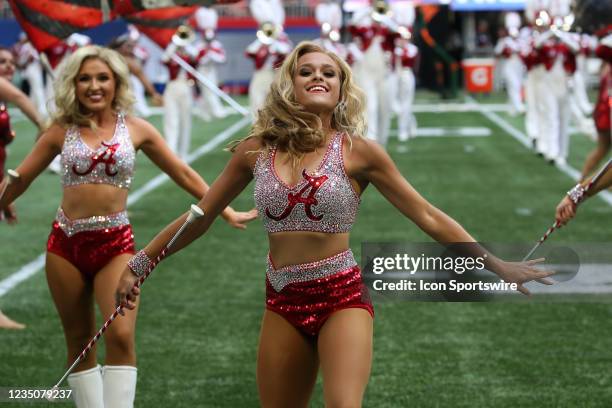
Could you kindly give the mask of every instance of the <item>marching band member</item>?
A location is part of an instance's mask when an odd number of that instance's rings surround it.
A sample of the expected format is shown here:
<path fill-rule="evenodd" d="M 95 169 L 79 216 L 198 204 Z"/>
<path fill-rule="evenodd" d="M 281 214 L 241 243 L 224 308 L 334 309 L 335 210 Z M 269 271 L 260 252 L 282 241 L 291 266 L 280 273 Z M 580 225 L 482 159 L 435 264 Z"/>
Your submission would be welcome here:
<path fill-rule="evenodd" d="M 521 114 L 525 112 L 525 107 L 522 101 L 521 95 L 524 72 L 524 65 L 520 55 L 520 44 L 518 38 L 519 30 L 521 23 L 520 16 L 516 13 L 507 13 L 505 16 L 505 23 L 507 35 L 499 39 L 495 49 L 495 54 L 503 60 L 502 70 L 504 78 L 506 90 L 510 101 L 511 111 L 511 115 Z"/>
<path fill-rule="evenodd" d="M 337 3 L 328 0 L 318 4 L 315 9 L 315 19 L 321 28 L 320 33 L 320 37 L 313 41 L 327 50 L 333 52 L 341 58 L 345 60 L 347 59 L 347 49 L 340 41 L 340 29 L 342 25 L 342 12 L 339 5 Z"/>
<path fill-rule="evenodd" d="M 576 60 L 575 56 L 580 50 L 579 44 L 574 41 L 568 33 L 562 30 L 563 19 L 569 12 L 569 2 L 565 0 L 559 1 L 550 9 L 554 19 L 551 26 L 536 39 L 535 44 L 546 71 L 541 86 L 541 102 L 544 113 L 541 129 L 544 133 L 543 137 L 547 139 L 546 148 L 543 152 L 546 159 L 559 165 L 565 165 L 568 154 L 569 136 L 569 119 L 570 115 L 569 102 L 569 81 L 576 69 Z"/>
<path fill-rule="evenodd" d="M 202 41 L 197 44 L 198 53 L 196 58 L 199 72 L 216 85 L 218 84 L 217 65 L 226 63 L 226 54 L 222 43 L 215 38 L 215 33 L 218 18 L 217 13 L 214 9 L 205 7 L 200 7 L 195 14 L 197 29 L 201 35 Z M 221 103 L 219 96 L 212 92 L 206 87 L 201 87 L 201 99 L 198 107 L 204 119 L 208 121 L 211 117 L 222 118 L 228 115 L 228 113 Z"/>
<path fill-rule="evenodd" d="M 145 118 L 150 117 L 152 113 L 145 96 L 145 90 L 151 95 L 154 105 L 159 106 L 163 105 L 163 97 L 157 91 L 145 74 L 143 68 L 142 63 L 147 57 L 146 50 L 136 44 L 139 34 L 135 27 L 131 26 L 128 33 L 120 36 L 111 42 L 109 47 L 119 52 L 125 59 L 128 65 L 130 72 L 130 82 L 135 98 L 135 110 L 139 116 Z"/>
<path fill-rule="evenodd" d="M 254 120 L 268 93 L 275 76 L 274 69 L 282 64 L 285 57 L 291 50 L 292 46 L 287 36 L 283 31 L 282 27 L 285 16 L 281 0 L 252 0 L 249 5 L 252 14 L 256 21 L 260 24 L 260 28 L 257 32 L 257 39 L 246 48 L 246 56 L 252 59 L 255 65 L 255 71 L 249 85 L 249 98 L 250 108 Z"/>
<path fill-rule="evenodd" d="M 38 52 L 28 40 L 26 35 L 22 34 L 16 48 L 17 56 L 17 65 L 22 72 L 22 76 L 28 81 L 30 92 L 30 96 L 39 113 L 43 116 L 47 116 L 47 111 L 45 95 L 45 88 L 43 80 L 43 70 L 40 61 L 40 56 Z"/>
<path fill-rule="evenodd" d="M 414 69 L 417 62 L 419 51 L 417 47 L 411 42 L 412 35 L 410 30 L 414 22 L 415 17 L 414 6 L 410 3 L 393 3 L 392 8 L 394 20 L 401 26 L 397 29 L 400 35 L 395 39 L 395 46 L 393 50 L 392 66 L 394 73 L 390 78 L 392 82 L 393 100 L 398 119 L 398 139 L 403 142 L 416 135 L 417 122 L 412 110 L 415 92 L 415 80 Z"/>
<path fill-rule="evenodd" d="M 165 50 L 161 60 L 168 67 L 169 79 L 163 95 L 164 103 L 164 133 L 170 149 L 178 155 L 181 159 L 185 159 L 189 153 L 191 137 L 193 97 L 193 91 L 192 86 L 193 80 L 190 76 L 177 62 L 172 59 L 172 55 L 174 54 L 189 64 L 195 67 L 196 63 L 195 59 L 196 49 L 191 45 L 193 33 L 188 31 L 186 27 L 181 35 L 175 34 L 172 41 Z"/>
<path fill-rule="evenodd" d="M 354 13 L 349 29 L 364 56 L 362 59 L 353 63 L 353 69 L 358 86 L 367 94 L 367 110 L 368 124 L 367 137 L 378 141 L 382 146 L 386 145 L 388 139 L 391 116 L 391 94 L 390 89 L 391 83 L 388 79 L 390 74 L 390 62 L 393 49 L 394 39 L 397 35 L 391 28 L 398 25 L 391 18 L 388 12 L 388 7 L 386 1 L 378 0 L 373 4 L 362 8 Z"/>
<path fill-rule="evenodd" d="M 527 71 L 525 84 L 526 104 L 526 114 L 525 118 L 526 132 L 532 143 L 534 150 L 542 157 L 548 149 L 548 140 L 545 136 L 546 132 L 543 128 L 546 115 L 542 99 L 547 91 L 544 87 L 544 78 L 546 70 L 542 62 L 541 54 L 536 46 L 536 39 L 547 30 L 551 23 L 549 11 L 548 12 L 550 0 L 526 0 L 525 16 L 529 24 L 521 30 L 522 45 L 520 54 Z"/>
<path fill-rule="evenodd" d="M 597 43 L 597 39 L 585 33 L 569 33 L 575 42 L 579 44 L 580 50 L 576 55 L 576 69 L 569 81 L 570 94 L 569 97 L 569 103 L 572 121 L 579 131 L 585 134 L 591 139 L 596 140 L 596 130 L 592 119 L 590 116 L 593 111 L 593 105 L 589 102 L 586 87 L 585 81 L 587 57 L 594 53 Z M 567 21 L 563 28 L 569 29 L 573 20 L 573 13 L 565 18 Z"/>

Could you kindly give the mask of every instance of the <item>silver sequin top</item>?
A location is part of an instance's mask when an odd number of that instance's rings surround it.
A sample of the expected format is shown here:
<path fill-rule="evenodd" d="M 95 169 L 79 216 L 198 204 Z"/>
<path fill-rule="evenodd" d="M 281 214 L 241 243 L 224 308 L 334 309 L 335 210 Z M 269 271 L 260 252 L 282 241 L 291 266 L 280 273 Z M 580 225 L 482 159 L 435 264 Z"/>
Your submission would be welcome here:
<path fill-rule="evenodd" d="M 350 231 L 356 217 L 360 200 L 345 171 L 342 150 L 344 137 L 342 133 L 336 133 L 330 142 L 322 161 L 315 172 L 310 175 L 303 169 L 301 181 L 294 186 L 288 186 L 283 182 L 275 171 L 274 160 L 276 152 L 275 148 L 259 154 L 254 170 L 255 185 L 254 196 L 256 205 L 264 223 L 266 230 L 270 233 L 285 231 L 311 231 L 329 233 L 344 233 Z"/>
<path fill-rule="evenodd" d="M 121 188 L 129 189 L 133 180 L 135 161 L 135 151 L 125 121 L 124 114 L 118 113 L 116 129 L 111 140 L 103 142 L 100 147 L 95 150 L 91 149 L 82 139 L 78 126 L 72 126 L 67 130 L 61 154 L 61 180 L 64 187 L 82 184 L 109 184 Z"/>

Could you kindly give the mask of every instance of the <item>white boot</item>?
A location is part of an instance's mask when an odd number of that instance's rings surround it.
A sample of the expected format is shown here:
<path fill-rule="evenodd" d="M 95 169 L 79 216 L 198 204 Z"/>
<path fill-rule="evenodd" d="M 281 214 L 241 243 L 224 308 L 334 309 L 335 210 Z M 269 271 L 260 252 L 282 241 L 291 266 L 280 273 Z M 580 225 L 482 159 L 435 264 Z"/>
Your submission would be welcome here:
<path fill-rule="evenodd" d="M 73 397 L 77 408 L 103 408 L 103 384 L 100 366 L 98 365 L 95 367 L 87 370 L 74 373 L 69 375 L 67 379 L 69 384 L 73 391 Z"/>
<path fill-rule="evenodd" d="M 137 375 L 137 368 L 132 366 L 103 366 L 104 398 L 104 408 L 132 408 L 134 403 L 136 389 Z"/>

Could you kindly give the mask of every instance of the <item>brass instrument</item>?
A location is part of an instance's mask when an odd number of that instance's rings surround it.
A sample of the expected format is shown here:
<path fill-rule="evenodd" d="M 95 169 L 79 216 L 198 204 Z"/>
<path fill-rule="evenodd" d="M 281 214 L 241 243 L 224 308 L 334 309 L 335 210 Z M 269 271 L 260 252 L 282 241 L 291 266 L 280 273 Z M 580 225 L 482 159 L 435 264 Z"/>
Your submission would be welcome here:
<path fill-rule="evenodd" d="M 265 45 L 270 45 L 275 41 L 279 34 L 280 29 L 273 23 L 268 21 L 261 24 L 259 29 L 256 34 L 259 41 Z"/>
<path fill-rule="evenodd" d="M 334 29 L 330 23 L 323 23 L 321 27 L 321 31 L 322 37 L 329 38 L 332 42 L 336 42 L 340 41 L 340 34 L 338 30 Z"/>
<path fill-rule="evenodd" d="M 549 27 L 551 23 L 551 18 L 547 11 L 541 10 L 538 14 L 535 20 L 535 24 L 537 27 L 541 27 L 545 28 Z"/>
<path fill-rule="evenodd" d="M 178 27 L 175 33 L 172 37 L 172 42 L 178 47 L 184 47 L 191 44 L 195 41 L 195 35 L 194 31 L 190 26 L 186 25 L 182 25 Z"/>
<path fill-rule="evenodd" d="M 390 13 L 389 7 L 386 1 L 382 0 L 377 0 L 374 4 L 372 14 L 372 19 L 377 22 L 378 22 L 382 21 L 383 17 L 384 17 L 391 14 Z"/>

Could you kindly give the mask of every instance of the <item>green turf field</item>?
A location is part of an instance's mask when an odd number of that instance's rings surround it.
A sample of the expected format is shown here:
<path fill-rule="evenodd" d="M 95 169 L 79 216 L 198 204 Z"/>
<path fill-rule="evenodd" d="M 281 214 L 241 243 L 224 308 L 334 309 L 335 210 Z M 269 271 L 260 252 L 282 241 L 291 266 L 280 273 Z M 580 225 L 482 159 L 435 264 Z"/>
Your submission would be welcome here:
<path fill-rule="evenodd" d="M 612 306 L 605 295 L 597 302 L 585 303 L 583 297 L 567 295 L 565 304 L 540 301 L 513 303 L 429 303 L 381 302 L 376 304 L 373 370 L 363 406 L 367 407 L 609 407 L 612 403 Z M 245 232 L 235 231 L 219 219 L 207 235 L 157 269 L 144 286 L 137 335 L 139 376 L 136 407 L 258 407 L 255 373 L 256 346 L 264 302 L 264 263 L 267 247 L 261 221 L 254 221 Z M 555 205 L 575 182 L 533 154 L 480 112 L 442 113 L 417 113 L 419 127 L 488 127 L 493 133 L 488 137 L 419 137 L 401 145 L 393 138 L 388 147 L 401 172 L 427 199 L 456 219 L 480 241 L 534 243 L 552 223 Z M 0 331 L 0 387 L 51 387 L 64 372 L 65 352 L 63 334 L 42 271 L 0 297 L 0 310 L 29 326 L 25 331 Z M 58 177 L 46 171 L 17 202 L 20 220 L 15 228 L 0 224 L 0 282 L 42 253 L 61 194 Z M 362 241 L 422 242 L 431 240 L 370 187 L 365 193 L 350 243 L 358 258 Z M 195 200 L 168 181 L 128 208 L 139 248 Z M 612 206 L 595 197 L 583 205 L 576 220 L 549 239 L 565 243 L 604 242 L 612 245 Z M 229 156 L 220 146 L 193 162 L 193 166 L 209 183 L 219 174 Z M 234 116 L 211 123 L 194 120 L 193 147 L 201 146 L 240 118 Z M 26 122 L 16 123 L 18 138 L 11 146 L 8 167 L 15 167 L 31 147 L 34 129 Z M 569 164 L 578 169 L 594 142 L 575 134 L 571 139 Z M 140 153 L 133 192 L 160 172 Z M 244 210 L 253 207 L 252 186 L 231 205 Z M 497 112 L 498 116 L 523 132 L 522 119 Z M 420 93 L 416 102 L 442 104 L 433 94 Z M 311 406 L 323 407 L 320 381 Z M 503 97 L 479 98 L 480 103 L 503 103 Z M 150 120 L 161 129 L 160 116 Z M 246 127 L 230 139 L 246 135 Z"/>

